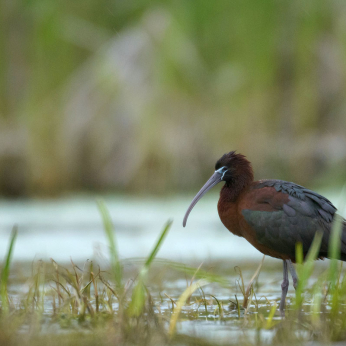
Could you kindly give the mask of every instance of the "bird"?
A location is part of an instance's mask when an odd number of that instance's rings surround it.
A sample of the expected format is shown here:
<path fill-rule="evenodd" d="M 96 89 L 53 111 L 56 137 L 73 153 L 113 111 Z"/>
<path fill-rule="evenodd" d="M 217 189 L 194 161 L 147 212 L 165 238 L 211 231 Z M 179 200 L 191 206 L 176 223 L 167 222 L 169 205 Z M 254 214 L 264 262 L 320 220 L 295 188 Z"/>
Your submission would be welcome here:
<path fill-rule="evenodd" d="M 245 156 L 235 151 L 231 151 L 220 158 L 215 165 L 215 171 L 210 178 L 195 196 L 187 210 L 183 220 L 183 227 L 185 227 L 190 212 L 207 191 L 219 183 L 223 182 L 217 207 L 220 220 L 228 230 L 235 235 L 244 238 L 258 250 L 265 255 L 283 260 L 283 280 L 281 286 L 281 298 L 279 309 L 282 317 L 285 317 L 285 302 L 289 285 L 288 270 L 291 274 L 294 288 L 297 288 L 298 278 L 293 264 L 296 260 L 296 244 L 301 242 L 304 256 L 306 255 L 314 239 L 316 232 L 322 232 L 322 239 L 318 255 L 319 259 L 328 258 L 328 246 L 332 225 L 337 209 L 328 199 L 321 195 L 300 185 L 288 181 L 268 179 L 254 181 L 254 175 L 252 166 Z M 346 262 L 346 220 L 340 217 L 342 223 L 340 259 Z"/>

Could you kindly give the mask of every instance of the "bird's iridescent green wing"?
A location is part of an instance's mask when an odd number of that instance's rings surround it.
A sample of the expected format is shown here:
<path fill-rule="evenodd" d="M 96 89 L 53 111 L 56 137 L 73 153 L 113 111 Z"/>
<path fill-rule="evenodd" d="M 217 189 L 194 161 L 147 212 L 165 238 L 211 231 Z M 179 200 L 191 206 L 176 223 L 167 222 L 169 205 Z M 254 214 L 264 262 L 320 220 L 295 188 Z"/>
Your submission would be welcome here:
<path fill-rule="evenodd" d="M 293 183 L 277 180 L 264 180 L 252 187 L 256 191 L 255 195 L 258 203 L 253 203 L 251 208 L 242 210 L 242 214 L 247 222 L 255 232 L 257 241 L 262 244 L 273 250 L 281 252 L 291 257 L 295 257 L 295 247 L 297 242 L 302 242 L 304 254 L 308 251 L 316 232 L 320 229 L 323 233 L 322 242 L 320 252 L 320 257 L 326 257 L 328 250 L 328 244 L 331 226 L 336 209 L 328 199 L 312 191 Z M 342 251 L 346 252 L 346 231 L 343 237 Z M 267 204 L 264 212 L 263 204 Z"/>

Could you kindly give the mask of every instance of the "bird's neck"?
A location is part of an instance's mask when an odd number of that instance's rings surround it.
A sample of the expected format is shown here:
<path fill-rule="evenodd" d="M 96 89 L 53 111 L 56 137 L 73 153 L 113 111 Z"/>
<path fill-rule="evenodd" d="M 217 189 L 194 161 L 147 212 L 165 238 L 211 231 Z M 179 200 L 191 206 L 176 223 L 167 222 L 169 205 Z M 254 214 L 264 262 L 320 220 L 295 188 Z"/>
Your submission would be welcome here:
<path fill-rule="evenodd" d="M 244 189 L 232 189 L 232 187 L 228 186 L 225 184 L 222 188 L 220 192 L 220 199 L 219 201 L 221 205 L 225 205 L 229 203 L 235 203 L 243 190 Z"/>
<path fill-rule="evenodd" d="M 250 162 L 243 157 L 238 157 L 238 161 L 236 167 L 231 177 L 222 188 L 220 192 L 220 196 L 218 204 L 218 212 L 221 220 L 227 229 L 228 229 L 234 234 L 238 236 L 244 236 L 239 223 L 239 215 L 238 204 L 246 193 L 250 188 L 254 178 L 252 168 Z"/>
<path fill-rule="evenodd" d="M 253 176 L 251 175 L 245 175 L 235 179 L 230 183 L 226 183 L 222 188 L 220 192 L 220 202 L 226 203 L 224 204 L 230 203 L 234 203 L 238 201 L 239 196 L 247 190 L 253 181 Z"/>
<path fill-rule="evenodd" d="M 238 207 L 238 203 L 249 188 L 251 183 L 250 182 L 243 185 L 238 184 L 234 186 L 225 184 L 222 188 L 220 192 L 220 197 L 218 203 L 218 212 L 221 220 L 225 227 L 234 234 L 238 236 L 243 236 L 243 233 L 240 227 L 239 222 Z"/>
<path fill-rule="evenodd" d="M 238 156 L 235 164 L 235 168 L 232 173 L 231 178 L 227 180 L 220 193 L 220 199 L 219 203 L 221 204 L 235 203 L 241 194 L 246 191 L 254 180 L 254 176 L 252 167 L 250 162 L 246 158 L 242 156 Z"/>

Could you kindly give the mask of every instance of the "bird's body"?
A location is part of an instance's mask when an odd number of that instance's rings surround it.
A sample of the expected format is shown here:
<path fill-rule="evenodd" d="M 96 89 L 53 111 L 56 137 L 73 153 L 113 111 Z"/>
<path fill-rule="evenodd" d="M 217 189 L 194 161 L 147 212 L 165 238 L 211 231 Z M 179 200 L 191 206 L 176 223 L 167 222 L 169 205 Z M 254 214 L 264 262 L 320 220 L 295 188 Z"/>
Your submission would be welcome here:
<path fill-rule="evenodd" d="M 323 258 L 328 257 L 329 238 L 336 209 L 328 199 L 312 191 L 294 183 L 280 180 L 266 180 L 254 181 L 251 164 L 243 155 L 231 152 L 222 156 L 215 165 L 215 172 L 195 197 L 186 213 L 183 224 L 185 226 L 189 214 L 196 203 L 209 189 L 222 181 L 226 181 L 221 190 L 218 205 L 218 211 L 221 221 L 229 231 L 236 235 L 244 238 L 263 254 L 284 260 L 284 281 L 282 285 L 283 291 L 280 309 L 283 313 L 285 298 L 288 287 L 288 267 L 296 284 L 297 279 L 292 262 L 295 262 L 296 244 L 301 242 L 304 255 L 307 253 L 317 232 L 322 232 L 322 239 L 318 257 Z M 341 241 L 341 260 L 346 261 L 346 222 L 343 218 Z"/>
<path fill-rule="evenodd" d="M 308 251 L 316 232 L 320 229 L 323 233 L 322 242 L 318 258 L 328 257 L 328 243 L 333 219 L 336 209 L 329 200 L 318 194 L 301 186 L 289 182 L 278 180 L 262 180 L 252 182 L 242 190 L 236 198 L 230 199 L 232 186 L 225 185 L 221 190 L 218 208 L 220 218 L 225 227 L 235 235 L 243 237 L 262 253 L 269 256 L 285 260 L 289 259 L 295 262 L 295 251 L 296 243 L 302 242 L 304 255 Z M 346 226 L 344 226 L 341 248 L 341 259 L 346 259 Z"/>

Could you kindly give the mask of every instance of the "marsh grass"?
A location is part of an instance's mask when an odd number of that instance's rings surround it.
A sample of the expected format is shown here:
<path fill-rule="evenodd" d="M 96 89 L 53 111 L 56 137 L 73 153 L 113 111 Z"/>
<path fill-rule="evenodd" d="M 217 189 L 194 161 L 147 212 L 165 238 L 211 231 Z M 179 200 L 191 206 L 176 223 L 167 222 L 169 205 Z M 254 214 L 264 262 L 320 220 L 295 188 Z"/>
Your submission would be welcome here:
<path fill-rule="evenodd" d="M 264 259 L 252 274 L 239 267 L 234 267 L 234 273 L 238 278 L 233 286 L 229 276 L 221 275 L 202 265 L 195 267 L 167 260 L 155 258 L 173 222 L 167 221 L 147 258 L 121 260 L 111 219 L 104 203 L 99 200 L 98 205 L 102 218 L 109 247 L 109 265 L 101 269 L 97 262 L 87 261 L 84 265 L 73 263 L 62 266 L 52 259 L 47 263 L 40 261 L 33 262 L 31 275 L 22 282 L 20 290 L 11 291 L 10 278 L 11 255 L 15 246 L 16 230 L 11 235 L 10 244 L 1 272 L 0 345 L 164 345 L 223 345 L 292 344 L 316 341 L 329 344 L 335 341 L 346 341 L 346 281 L 342 265 L 337 262 L 337 257 L 340 252 L 340 233 L 342 218 L 336 218 L 333 226 L 329 268 L 316 278 L 314 274 L 314 267 L 322 237 L 318 232 L 304 261 L 301 245 L 297 245 L 297 267 L 299 282 L 295 297 L 290 295 L 285 320 L 280 319 L 277 309 L 280 297 L 262 295 L 259 277 Z M 169 292 L 165 276 L 173 273 L 179 279 L 185 278 L 186 288 L 180 286 Z M 228 333 L 237 329 L 237 334 L 228 334 L 223 338 L 218 338 L 216 330 L 209 336 L 206 328 L 212 324 Z M 195 324 L 195 333 L 186 332 L 186 325 Z M 135 268 L 129 274 L 129 262 Z"/>
<path fill-rule="evenodd" d="M 1 297 L 2 307 L 1 305 L 2 310 L 2 314 L 6 315 L 7 314 L 9 309 L 8 292 L 7 287 L 8 289 L 8 278 L 9 276 L 11 259 L 14 245 L 17 234 L 17 228 L 16 225 L 13 229 L 11 236 L 9 248 L 5 259 L 5 263 L 2 269 L 0 287 Z"/>

